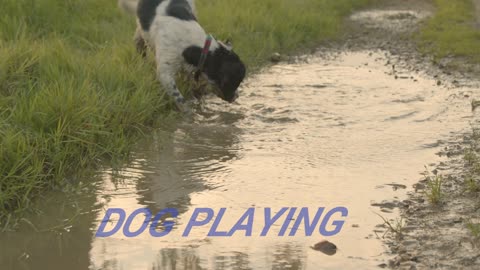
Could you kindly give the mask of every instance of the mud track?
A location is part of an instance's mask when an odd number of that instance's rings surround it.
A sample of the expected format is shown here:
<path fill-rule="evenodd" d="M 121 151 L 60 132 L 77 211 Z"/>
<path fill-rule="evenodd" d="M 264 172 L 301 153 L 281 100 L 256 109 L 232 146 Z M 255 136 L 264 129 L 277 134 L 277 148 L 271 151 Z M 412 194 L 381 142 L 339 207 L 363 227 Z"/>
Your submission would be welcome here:
<path fill-rule="evenodd" d="M 480 204 L 478 192 L 473 194 L 466 191 L 464 181 L 468 174 L 464 159 L 464 152 L 472 143 L 471 134 L 456 134 L 451 142 L 441 142 L 444 149 L 439 155 L 448 156 L 447 161 L 429 167 L 433 172 L 444 176 L 442 203 L 434 207 L 425 197 L 426 182 L 422 179 L 417 185 L 408 188 L 410 198 L 400 203 L 401 212 L 405 222 L 402 236 L 392 235 L 384 240 L 390 248 L 393 259 L 379 266 L 384 268 L 405 269 L 480 269 L 480 241 L 472 236 L 467 227 L 468 222 L 480 223 Z M 428 76 L 436 78 L 438 84 L 450 89 L 454 88 L 467 87 L 472 90 L 465 98 L 477 99 L 480 93 L 478 80 L 480 67 L 470 66 L 464 70 L 449 70 L 446 64 L 453 59 L 445 59 L 434 65 L 431 56 L 421 54 L 417 49 L 414 35 L 420 28 L 425 19 L 432 15 L 435 10 L 431 1 L 415 0 L 406 1 L 386 1 L 369 9 L 355 13 L 350 19 L 351 30 L 344 38 L 344 43 L 335 43 L 328 47 L 340 50 L 385 50 L 392 54 L 391 64 L 393 69 L 399 64 L 408 70 L 425 72 Z M 480 0 L 475 0 L 477 14 L 480 27 Z M 476 122 L 474 116 L 472 122 Z"/>

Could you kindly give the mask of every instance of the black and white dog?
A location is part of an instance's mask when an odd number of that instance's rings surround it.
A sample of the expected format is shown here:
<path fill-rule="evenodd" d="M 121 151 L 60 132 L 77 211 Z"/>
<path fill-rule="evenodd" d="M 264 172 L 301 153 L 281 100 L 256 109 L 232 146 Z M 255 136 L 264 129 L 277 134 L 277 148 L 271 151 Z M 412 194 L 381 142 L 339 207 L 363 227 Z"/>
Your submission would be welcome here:
<path fill-rule="evenodd" d="M 148 46 L 154 50 L 157 64 L 157 77 L 170 96 L 174 98 L 178 107 L 183 110 L 188 110 L 184 98 L 178 89 L 175 80 L 176 73 L 182 68 L 188 71 L 197 71 L 197 80 L 199 75 L 204 75 L 214 87 L 217 96 L 230 103 L 235 101 L 238 96 L 237 89 L 245 77 L 246 69 L 239 56 L 232 51 L 231 47 L 212 39 L 204 30 L 197 21 L 194 0 L 119 0 L 119 4 L 122 8 L 131 13 L 137 13 L 137 29 L 135 35 L 135 42 L 137 49 L 144 56 Z"/>

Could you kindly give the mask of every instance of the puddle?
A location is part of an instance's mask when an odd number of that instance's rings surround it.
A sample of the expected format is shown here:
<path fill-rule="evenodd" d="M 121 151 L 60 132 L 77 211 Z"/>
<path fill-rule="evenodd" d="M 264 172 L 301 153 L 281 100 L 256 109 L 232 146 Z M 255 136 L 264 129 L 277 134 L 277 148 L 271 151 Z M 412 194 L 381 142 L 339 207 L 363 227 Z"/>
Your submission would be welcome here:
<path fill-rule="evenodd" d="M 407 10 L 368 10 L 354 13 L 350 18 L 353 21 L 360 23 L 368 28 L 380 28 L 386 30 L 397 32 L 402 32 L 416 27 L 418 23 L 431 15 L 428 11 L 423 10 L 419 11 Z"/>
<path fill-rule="evenodd" d="M 469 89 L 450 89 L 437 85 L 437 81 L 421 74 L 398 70 L 393 73 L 386 52 L 375 52 L 347 52 L 329 60 L 315 58 L 304 64 L 275 66 L 247 82 L 237 105 L 230 106 L 213 99 L 207 101 L 202 113 L 193 123 L 166 123 L 166 127 L 144 142 L 133 155 L 133 161 L 120 171 L 104 170 L 91 190 L 79 196 L 83 211 L 71 228 L 55 233 L 36 233 L 32 231 L 3 235 L 0 239 L 0 264 L 15 269 L 313 269 L 369 269 L 385 262 L 385 248 L 374 232 L 381 236 L 385 229 L 377 226 L 382 221 L 376 212 L 389 219 L 398 216 L 397 206 L 406 198 L 405 191 L 420 178 L 425 165 L 440 160 L 435 154 L 442 145 L 439 141 L 448 141 L 455 134 L 467 129 L 471 114 L 470 101 L 458 93 Z M 283 207 L 333 208 L 338 206 L 348 207 L 349 213 L 341 233 L 333 237 L 305 237 L 303 226 L 296 237 L 276 237 L 281 226 L 274 226 L 268 237 L 253 237 L 206 238 L 210 227 L 194 229 L 188 238 L 181 237 L 182 229 L 197 207 L 227 208 L 220 229 L 230 228 L 248 208 L 278 210 Z M 167 238 L 152 238 L 147 232 L 131 240 L 118 234 L 110 238 L 95 238 L 94 233 L 107 208 L 123 208 L 128 212 L 146 206 L 155 213 L 167 207 L 176 208 L 180 213 L 176 226 Z M 41 219 L 62 220 L 74 207 L 50 203 Z M 311 247 L 326 240 L 336 245 L 335 254 L 330 256 L 317 251 Z"/>

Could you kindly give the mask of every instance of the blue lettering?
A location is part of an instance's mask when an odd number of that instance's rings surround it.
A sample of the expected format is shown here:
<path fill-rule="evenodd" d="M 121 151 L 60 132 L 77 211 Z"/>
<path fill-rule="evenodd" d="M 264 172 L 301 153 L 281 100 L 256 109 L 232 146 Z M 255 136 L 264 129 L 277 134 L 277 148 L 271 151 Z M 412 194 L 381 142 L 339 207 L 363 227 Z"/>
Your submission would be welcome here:
<path fill-rule="evenodd" d="M 255 208 L 249 208 L 244 214 L 233 227 L 229 233 L 228 236 L 232 236 L 235 232 L 241 230 L 245 230 L 246 234 L 244 235 L 248 236 L 252 236 L 253 224 L 254 220 Z M 243 224 L 246 220 L 248 224 Z"/>
<path fill-rule="evenodd" d="M 279 236 L 284 236 L 288 227 L 293 219 L 293 217 L 297 209 L 296 206 L 295 208 L 291 208 L 289 213 L 288 214 L 284 223 L 278 235 Z"/>
<path fill-rule="evenodd" d="M 328 212 L 324 218 L 320 227 L 320 234 L 324 236 L 333 236 L 339 233 L 344 225 L 345 221 L 336 221 L 332 222 L 332 225 L 336 228 L 332 231 L 328 231 L 326 228 L 327 224 L 332 216 L 333 215 L 340 212 L 342 217 L 347 217 L 348 215 L 348 209 L 344 207 L 337 207 Z"/>
<path fill-rule="evenodd" d="M 265 208 L 265 226 L 263 230 L 262 231 L 261 236 L 263 237 L 267 235 L 272 225 L 290 208 L 287 207 L 283 207 L 272 219 L 271 214 L 271 209 L 269 208 Z"/>
<path fill-rule="evenodd" d="M 305 231 L 305 235 L 308 236 L 312 236 L 312 235 L 318 224 L 321 216 L 322 215 L 325 208 L 321 207 L 323 208 L 318 208 L 317 214 L 315 216 L 311 224 L 309 222 L 309 209 L 307 208 L 302 208 L 300 213 L 289 235 L 290 236 L 295 236 L 298 229 L 303 220 L 304 221 Z"/>
<path fill-rule="evenodd" d="M 96 237 L 109 237 L 114 235 L 121 228 L 126 217 L 126 214 L 124 210 L 119 208 L 112 208 L 107 210 L 105 215 L 102 221 L 101 220 L 100 226 L 97 232 L 96 233 Z M 107 224 L 111 219 L 112 214 L 117 214 L 119 215 L 119 219 L 115 227 L 109 232 L 105 232 L 105 231 Z"/>
<path fill-rule="evenodd" d="M 150 232 L 151 236 L 156 237 L 163 237 L 167 235 L 172 231 L 173 227 L 176 223 L 172 221 L 165 221 L 163 222 L 164 230 L 160 232 L 159 233 L 156 229 L 161 218 L 169 213 L 171 218 L 177 218 L 179 214 L 177 209 L 169 208 L 161 211 L 155 216 L 150 227 Z"/>
<path fill-rule="evenodd" d="M 217 231 L 219 223 L 220 223 L 223 217 L 226 210 L 226 208 L 221 208 L 214 222 L 210 231 L 209 232 L 208 236 L 213 237 L 223 237 L 228 236 L 228 232 L 218 231 Z"/>
<path fill-rule="evenodd" d="M 212 209 L 208 208 L 196 208 L 194 212 L 182 236 L 184 237 L 188 237 L 193 227 L 197 226 L 198 227 L 208 224 L 210 222 L 214 215 L 214 211 Z M 197 221 L 197 219 L 202 213 L 207 214 L 207 216 L 205 220 L 201 221 Z"/>
<path fill-rule="evenodd" d="M 139 235 L 144 232 L 147 227 L 152 215 L 149 209 L 145 208 L 141 208 L 134 211 L 128 218 L 123 229 L 123 232 L 125 236 L 130 238 L 135 237 Z M 131 224 L 136 217 L 141 214 L 145 214 L 145 219 L 142 224 L 142 225 L 137 231 L 133 232 L 130 231 L 130 228 Z"/>

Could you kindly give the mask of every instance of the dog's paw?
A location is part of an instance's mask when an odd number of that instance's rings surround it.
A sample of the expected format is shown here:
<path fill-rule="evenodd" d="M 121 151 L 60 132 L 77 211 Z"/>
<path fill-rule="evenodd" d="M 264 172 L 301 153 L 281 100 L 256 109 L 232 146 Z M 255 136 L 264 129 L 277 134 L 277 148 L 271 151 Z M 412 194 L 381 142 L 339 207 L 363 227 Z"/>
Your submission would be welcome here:
<path fill-rule="evenodd" d="M 182 113 L 186 115 L 192 115 L 193 113 L 192 106 L 191 102 L 187 102 L 184 100 L 180 101 L 182 102 L 177 101 L 176 104 L 177 109 Z"/>

